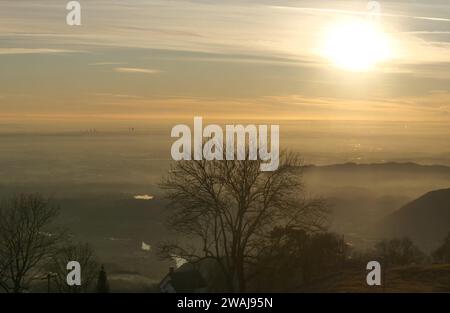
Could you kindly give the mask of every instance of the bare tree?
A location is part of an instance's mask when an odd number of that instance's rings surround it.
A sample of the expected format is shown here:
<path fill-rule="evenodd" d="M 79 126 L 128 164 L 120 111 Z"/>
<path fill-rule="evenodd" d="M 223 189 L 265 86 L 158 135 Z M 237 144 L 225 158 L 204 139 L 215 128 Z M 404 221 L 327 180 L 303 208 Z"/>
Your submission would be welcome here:
<path fill-rule="evenodd" d="M 2 287 L 2 283 L 6 280 L 7 273 L 12 261 L 6 250 L 6 247 L 2 244 L 0 242 L 0 287 Z"/>
<path fill-rule="evenodd" d="M 92 248 L 89 244 L 77 243 L 69 243 L 58 249 L 56 254 L 53 255 L 48 268 L 49 271 L 55 274 L 55 279 L 53 280 L 56 286 L 58 292 L 70 293 L 93 292 L 95 284 L 100 267 L 99 263 L 97 261 Z M 82 274 L 81 273 L 82 280 L 80 286 L 69 286 L 66 281 L 67 275 L 68 274 L 67 265 L 70 261 L 76 261 L 80 263 Z"/>
<path fill-rule="evenodd" d="M 11 198 L 0 205 L 0 259 L 2 268 L 0 274 L 0 286 L 7 292 L 12 292 L 17 293 L 22 292 L 29 288 L 30 282 L 39 274 L 44 262 L 55 252 L 56 245 L 62 234 L 49 228 L 50 224 L 58 214 L 58 209 L 50 205 L 49 200 L 38 194 L 21 194 Z"/>
<path fill-rule="evenodd" d="M 322 230 L 326 219 L 326 210 L 323 202 L 319 199 L 307 200 L 301 179 L 301 163 L 298 156 L 292 153 L 282 153 L 278 169 L 272 172 L 260 172 L 261 160 L 248 160 L 180 161 L 173 165 L 168 176 L 161 185 L 174 211 L 169 220 L 169 227 L 184 240 L 174 243 L 161 244 L 161 252 L 164 257 L 181 257 L 193 263 L 208 259 L 214 259 L 226 278 L 229 291 L 246 291 L 247 269 L 257 259 L 259 254 L 270 241 L 270 232 L 276 227 L 314 231 Z"/>

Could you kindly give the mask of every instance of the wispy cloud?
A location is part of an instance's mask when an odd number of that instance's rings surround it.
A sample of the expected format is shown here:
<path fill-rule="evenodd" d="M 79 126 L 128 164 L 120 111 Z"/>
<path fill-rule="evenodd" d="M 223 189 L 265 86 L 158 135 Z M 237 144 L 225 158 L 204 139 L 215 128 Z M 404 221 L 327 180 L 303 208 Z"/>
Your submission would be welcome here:
<path fill-rule="evenodd" d="M 99 66 L 116 65 L 123 65 L 128 63 L 118 62 L 94 62 L 96 63 L 91 63 L 88 65 L 95 66 Z"/>
<path fill-rule="evenodd" d="M 150 74 L 158 74 L 162 72 L 160 70 L 152 69 L 140 68 L 122 67 L 117 67 L 119 68 L 114 68 L 115 73 L 116 72 L 123 73 L 133 73 Z"/>
<path fill-rule="evenodd" d="M 72 53 L 78 53 L 83 51 L 75 50 L 58 49 L 38 48 L 0 48 L 0 55 L 4 55 L 23 54 L 51 54 Z"/>
<path fill-rule="evenodd" d="M 298 94 L 259 97 L 255 98 L 243 98 L 221 99 L 202 97 L 182 97 L 178 98 L 166 97 L 160 97 L 124 98 L 112 96 L 97 100 L 89 106 L 100 115 L 108 112 L 108 118 L 117 118 L 134 120 L 158 118 L 191 118 L 194 111 L 207 118 L 230 119 L 304 119 L 319 120 L 323 119 L 332 120 L 388 120 L 392 121 L 407 120 L 450 121 L 450 92 L 440 90 L 417 96 L 380 97 L 326 97 L 314 97 Z"/>
<path fill-rule="evenodd" d="M 368 15 L 367 11 L 346 10 L 338 9 L 319 8 L 307 7 L 283 6 L 270 6 L 271 8 L 278 9 L 291 9 L 308 12 L 329 13 L 333 13 L 353 15 Z M 424 20 L 435 21 L 446 22 L 450 22 L 449 18 L 438 17 L 426 16 L 419 16 L 399 14 L 394 14 L 384 13 L 380 12 L 378 15 L 383 17 L 406 18 Z"/>
<path fill-rule="evenodd" d="M 301 7 L 289 6 L 294 2 L 286 0 L 277 1 L 277 6 L 265 5 L 266 1 L 261 2 L 242 0 L 223 2 L 149 0 L 145 1 L 134 0 L 119 2 L 105 6 L 104 1 L 92 0 L 89 6 L 90 15 L 97 16 L 75 32 L 67 28 L 55 26 L 57 19 L 43 18 L 50 14 L 59 14 L 60 6 L 49 2 L 44 5 L 35 1 L 24 0 L 35 12 L 30 19 L 23 19 L 22 6 L 15 1 L 10 1 L 6 9 L 7 22 L 0 24 L 1 36 L 8 35 L 8 39 L 23 42 L 23 36 L 37 36 L 31 40 L 52 44 L 52 47 L 82 46 L 90 49 L 105 48 L 157 49 L 217 53 L 232 55 L 242 54 L 277 57 L 295 59 L 300 62 L 313 59 L 316 65 L 325 65 L 317 54 L 317 39 L 321 37 L 320 31 L 336 18 L 359 17 L 363 18 L 367 13 L 364 2 L 358 4 L 347 1 L 302 1 Z M 440 5 L 413 3 L 407 5 L 408 16 L 404 14 L 406 4 L 401 2 L 386 3 L 382 2 L 382 23 L 400 28 L 393 31 L 445 31 L 449 21 L 448 14 L 450 7 L 447 3 Z M 418 43 L 413 47 L 407 44 L 410 38 L 403 38 L 400 33 L 396 39 L 402 46 L 408 45 L 406 54 L 397 58 L 408 63 L 426 63 L 430 60 L 422 60 L 424 55 L 429 55 L 433 63 L 447 62 L 449 51 L 434 51 L 434 45 L 427 40 Z M 255 59 L 251 62 L 268 62 L 262 58 Z M 409 33 L 413 37 L 420 34 Z"/>
<path fill-rule="evenodd" d="M 133 99 L 143 98 L 141 97 L 136 95 L 122 94 L 104 93 L 93 93 L 89 95 L 91 95 L 97 97 L 106 97 L 110 98 Z"/>

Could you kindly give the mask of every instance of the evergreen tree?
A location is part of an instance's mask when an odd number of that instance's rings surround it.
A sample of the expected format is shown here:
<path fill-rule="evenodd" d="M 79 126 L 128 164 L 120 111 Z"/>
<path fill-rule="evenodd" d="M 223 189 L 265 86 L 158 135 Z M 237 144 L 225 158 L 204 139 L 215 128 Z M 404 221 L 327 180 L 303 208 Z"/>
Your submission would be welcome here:
<path fill-rule="evenodd" d="M 109 285 L 106 272 L 103 265 L 102 265 L 99 273 L 97 285 L 97 293 L 108 293 L 110 292 L 109 287 Z"/>

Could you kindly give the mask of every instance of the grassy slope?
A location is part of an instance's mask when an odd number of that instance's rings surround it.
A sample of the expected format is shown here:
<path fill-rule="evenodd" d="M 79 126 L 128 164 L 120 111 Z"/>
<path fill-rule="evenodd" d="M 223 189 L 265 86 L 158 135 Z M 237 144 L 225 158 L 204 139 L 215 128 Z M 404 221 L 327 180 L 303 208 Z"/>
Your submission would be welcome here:
<path fill-rule="evenodd" d="M 450 292 L 450 264 L 435 264 L 424 266 L 417 266 L 399 267 L 388 269 L 386 273 L 384 288 L 380 286 L 369 287 L 366 283 L 366 271 L 359 269 L 345 270 L 339 274 L 335 274 L 314 283 L 308 287 L 298 291 L 311 292 L 384 292 L 382 291 L 395 293 L 402 292 Z"/>

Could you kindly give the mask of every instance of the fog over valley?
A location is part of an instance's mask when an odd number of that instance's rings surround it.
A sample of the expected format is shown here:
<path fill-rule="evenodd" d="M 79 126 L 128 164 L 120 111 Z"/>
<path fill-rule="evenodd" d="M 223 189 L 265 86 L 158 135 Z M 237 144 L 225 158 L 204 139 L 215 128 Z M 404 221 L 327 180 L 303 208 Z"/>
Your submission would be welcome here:
<path fill-rule="evenodd" d="M 20 192 L 38 192 L 51 196 L 52 200 L 61 207 L 62 212 L 58 222 L 70 228 L 77 237 L 92 244 L 100 257 L 123 286 L 138 281 L 146 288 L 159 280 L 175 262 L 161 261 L 156 254 L 158 243 L 172 236 L 165 227 L 165 220 L 172 210 L 162 197 L 159 184 L 168 171 L 170 164 L 170 146 L 174 139 L 170 138 L 171 123 L 167 121 L 154 121 L 147 123 L 137 123 L 129 125 L 105 125 L 84 127 L 62 126 L 45 129 L 42 125 L 21 128 L 16 125 L 2 125 L 0 135 L 0 194 L 4 196 Z M 381 235 L 373 231 L 374 225 L 424 193 L 450 187 L 450 159 L 449 130 L 444 124 L 435 123 L 317 121 L 280 121 L 281 148 L 289 148 L 300 153 L 306 166 L 302 171 L 307 194 L 324 197 L 330 204 L 330 228 L 341 233 L 357 247 L 367 247 Z"/>

